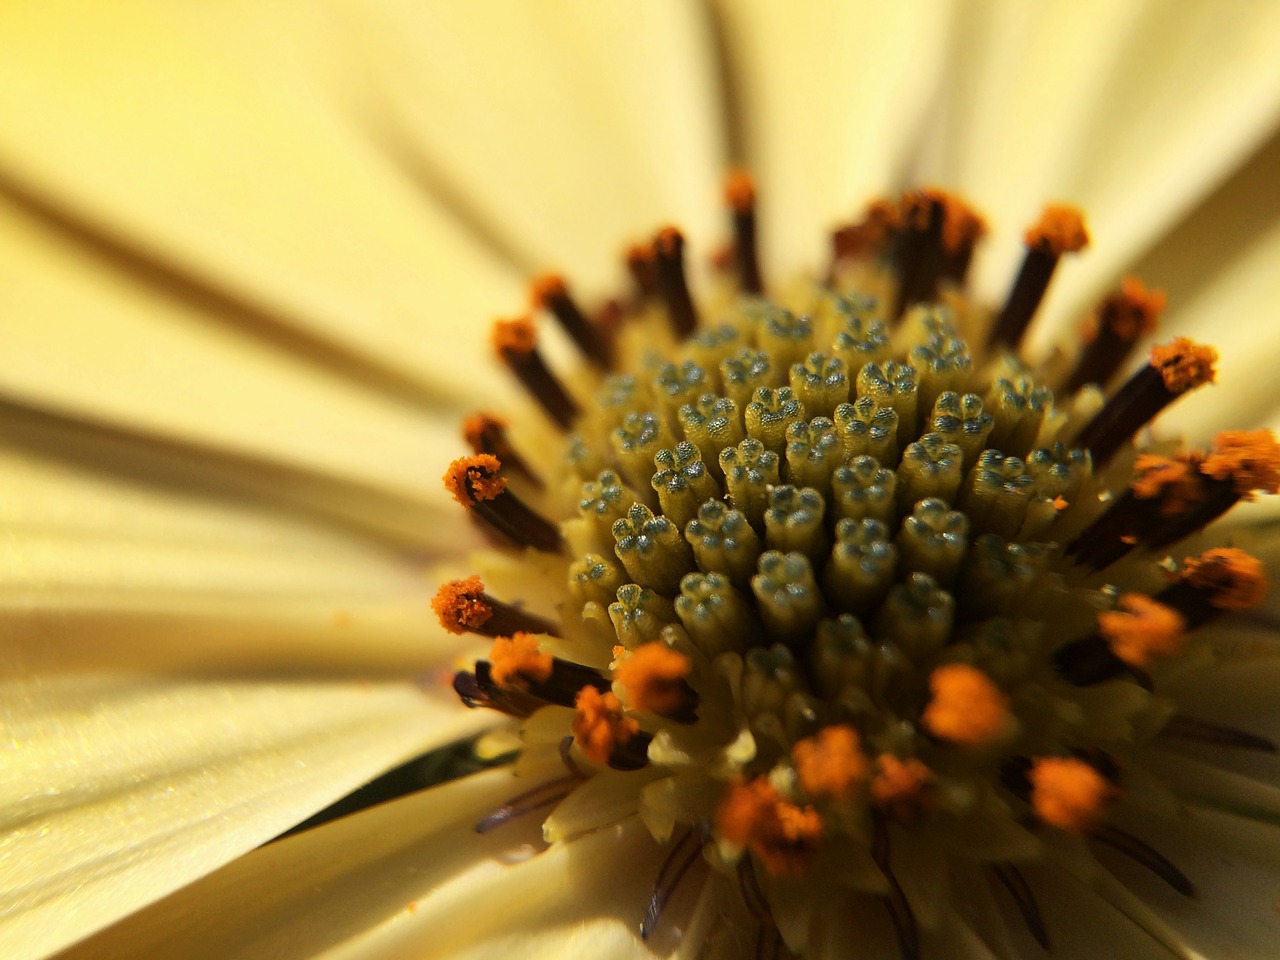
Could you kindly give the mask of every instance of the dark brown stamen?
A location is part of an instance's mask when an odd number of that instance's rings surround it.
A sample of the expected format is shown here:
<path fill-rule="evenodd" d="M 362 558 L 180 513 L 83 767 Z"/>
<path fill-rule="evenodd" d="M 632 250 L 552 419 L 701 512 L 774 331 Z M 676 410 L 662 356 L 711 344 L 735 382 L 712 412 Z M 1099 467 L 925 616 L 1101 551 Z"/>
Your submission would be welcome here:
<path fill-rule="evenodd" d="M 726 202 L 731 209 L 734 237 L 733 250 L 738 279 L 742 292 L 760 295 L 763 291 L 757 248 L 757 221 L 755 209 L 755 188 L 752 178 L 743 171 L 734 171 L 726 178 L 725 191 Z"/>
<path fill-rule="evenodd" d="M 626 251 L 626 265 L 634 286 L 634 296 L 637 303 L 659 296 L 659 288 L 656 263 L 652 247 L 641 244 L 634 244 Z"/>
<path fill-rule="evenodd" d="M 938 190 L 920 190 L 905 194 L 901 203 L 902 217 L 897 264 L 899 283 L 892 314 L 894 318 L 900 317 L 906 308 L 916 303 L 933 301 L 937 299 L 938 284 L 944 265 L 943 232 L 946 215 L 946 197 Z"/>
<path fill-rule="evenodd" d="M 532 469 L 526 460 L 516 452 L 507 435 L 507 422 L 488 413 L 480 412 L 467 417 L 463 425 L 463 436 L 475 454 L 487 454 L 497 457 L 508 471 L 519 474 L 539 489 L 543 488 L 544 482 Z"/>
<path fill-rule="evenodd" d="M 493 342 L 499 356 L 548 416 L 563 429 L 568 430 L 581 411 L 578 406 L 547 366 L 537 349 L 536 336 L 532 323 L 527 317 L 508 321 L 496 320 L 493 331 Z"/>
<path fill-rule="evenodd" d="M 461 580 L 454 580 L 442 584 L 431 604 L 443 628 L 453 634 L 472 633 L 489 637 L 510 636 L 517 632 L 522 632 L 562 636 L 558 624 L 495 598 L 486 593 L 480 577 L 474 576 Z"/>
<path fill-rule="evenodd" d="M 917 923 L 905 894 L 890 865 L 890 841 L 887 824 L 883 817 L 876 816 L 873 821 L 873 837 L 871 853 L 874 861 L 889 882 L 890 892 L 881 898 L 885 905 L 896 933 L 902 960 L 919 960 L 919 936 Z"/>
<path fill-rule="evenodd" d="M 494 456 L 483 454 L 453 461 L 444 477 L 444 484 L 456 500 L 487 524 L 490 528 L 514 544 L 534 548 L 544 552 L 561 552 L 563 541 L 558 527 L 541 516 L 507 489 L 507 480 L 499 474 L 502 463 Z"/>
<path fill-rule="evenodd" d="M 684 237 L 675 227 L 667 227 L 660 231 L 654 241 L 653 249 L 659 290 L 667 309 L 671 325 L 678 339 L 682 341 L 688 338 L 697 327 L 697 314 L 686 280 L 683 255 Z"/>
<path fill-rule="evenodd" d="M 1226 725 L 1183 715 L 1174 715 L 1160 732 L 1162 736 L 1220 746 L 1270 753 L 1280 752 L 1274 742 L 1261 736 Z"/>
<path fill-rule="evenodd" d="M 613 363 L 609 342 L 581 310 L 569 293 L 565 281 L 559 275 L 547 274 L 534 280 L 531 285 L 531 295 L 534 306 L 550 312 L 574 341 L 587 359 L 602 370 L 608 370 Z"/>
<path fill-rule="evenodd" d="M 946 198 L 946 206 L 942 236 L 943 254 L 941 278 L 957 285 L 964 285 L 977 243 L 987 234 L 987 227 L 983 218 L 972 208 L 958 197 L 948 194 Z"/>
<path fill-rule="evenodd" d="M 655 930 L 665 906 L 687 872 L 700 857 L 705 838 L 695 835 L 700 832 L 692 828 L 687 830 L 672 848 L 665 859 L 654 882 L 646 912 L 640 927 L 641 938 L 647 940 Z"/>
<path fill-rule="evenodd" d="M 1149 692 L 1155 688 L 1151 680 L 1144 672 L 1120 659 L 1114 652 L 1109 642 L 1098 632 L 1081 639 L 1067 643 L 1054 652 L 1051 661 L 1056 672 L 1065 681 L 1079 687 L 1090 686 L 1125 676 Z"/>
<path fill-rule="evenodd" d="M 833 270 L 840 261 L 873 258 L 887 255 L 901 225 L 901 213 L 897 204 L 890 199 L 883 198 L 870 202 L 859 221 L 838 228 L 832 235 Z"/>
<path fill-rule="evenodd" d="M 1011 863 L 989 865 L 989 869 L 1010 895 L 1028 931 L 1040 946 L 1046 950 L 1051 949 L 1048 935 L 1041 912 L 1033 892 L 1021 871 Z"/>
<path fill-rule="evenodd" d="M 1148 844 L 1129 833 L 1113 826 L 1105 824 L 1094 829 L 1089 836 L 1108 846 L 1147 869 L 1181 894 L 1188 897 L 1195 897 L 1195 888 L 1187 876 L 1169 860 Z"/>
<path fill-rule="evenodd" d="M 1185 338 L 1178 338 L 1171 343 L 1153 348 L 1149 363 L 1133 375 L 1082 430 L 1072 445 L 1091 451 L 1095 467 L 1102 467 L 1141 428 L 1178 397 L 1204 383 L 1213 383 L 1217 353 L 1213 348 L 1197 344 Z"/>
<path fill-rule="evenodd" d="M 1265 597 L 1268 586 L 1263 566 L 1258 559 L 1236 548 L 1214 548 L 1196 557 L 1186 558 L 1176 581 L 1157 595 L 1156 599 L 1180 613 L 1191 630 L 1229 611 L 1240 611 L 1256 605 Z"/>
<path fill-rule="evenodd" d="M 1039 220 L 1025 235 L 1026 252 L 1021 267 L 1002 310 L 993 327 L 988 342 L 989 346 L 1016 349 L 1041 302 L 1062 254 L 1081 250 L 1089 243 L 1081 212 L 1069 206 L 1049 205 L 1044 209 Z"/>
<path fill-rule="evenodd" d="M 475 831 L 482 834 L 514 821 L 529 813 L 555 805 L 569 795 L 582 777 L 573 773 L 547 782 L 518 795 L 505 802 L 476 823 L 474 827 Z"/>
<path fill-rule="evenodd" d="M 1138 340 L 1155 330 L 1159 316 L 1166 303 L 1163 292 L 1147 289 L 1136 277 L 1125 277 L 1119 290 L 1107 296 L 1081 326 L 1080 339 L 1084 347 L 1078 363 L 1062 389 L 1063 394 L 1071 394 L 1091 382 L 1105 387 L 1125 363 Z"/>

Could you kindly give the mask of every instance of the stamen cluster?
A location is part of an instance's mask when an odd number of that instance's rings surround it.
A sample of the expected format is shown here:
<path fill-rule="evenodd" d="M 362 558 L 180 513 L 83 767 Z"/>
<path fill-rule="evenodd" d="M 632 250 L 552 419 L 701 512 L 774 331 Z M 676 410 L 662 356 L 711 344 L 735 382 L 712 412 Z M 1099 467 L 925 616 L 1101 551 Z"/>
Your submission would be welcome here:
<path fill-rule="evenodd" d="M 967 300 L 959 289 L 984 223 L 961 201 L 932 190 L 871 206 L 863 223 L 840 230 L 826 281 L 788 296 L 786 306 L 761 296 L 751 183 L 737 175 L 729 184 L 736 278 L 700 305 L 688 291 L 680 233 L 669 228 L 629 259 L 637 290 L 604 321 L 588 319 L 558 277 L 538 280 L 533 301 L 558 319 L 602 378 L 561 383 L 541 357 L 528 319 L 499 324 L 495 346 L 553 423 L 568 431 L 565 477 L 557 481 L 490 416 L 470 421 L 477 456 L 454 464 L 447 482 L 501 545 L 554 558 L 564 569 L 558 623 L 487 595 L 479 577 L 444 585 L 436 604 L 446 628 L 497 636 L 491 655 L 455 681 L 463 700 L 528 719 L 526 753 L 560 752 L 574 779 L 629 778 L 632 801 L 600 816 L 639 812 L 658 840 L 682 852 L 695 835 L 711 865 L 739 878 L 749 908 L 773 920 L 786 885 L 857 890 L 886 904 L 904 955 L 916 951 L 915 918 L 896 878 L 891 849 L 899 834 L 946 823 L 966 841 L 936 853 L 990 863 L 1034 931 L 1042 929 L 1031 892 L 1004 848 L 1034 856 L 1044 830 L 1102 836 L 1109 809 L 1122 801 L 1137 730 L 1158 730 L 1167 709 L 1155 694 L 1162 666 L 1193 642 L 1190 631 L 1261 596 L 1261 569 L 1240 551 L 1214 551 L 1164 566 L 1165 587 L 1150 589 L 1160 552 L 1280 479 L 1280 449 L 1269 434 L 1224 434 L 1209 453 L 1139 459 L 1130 487 L 1131 437 L 1179 395 L 1213 378 L 1213 350 L 1182 340 L 1152 350 L 1151 362 L 1105 399 L 1102 390 L 1163 302 L 1132 279 L 1100 308 L 1077 368 L 1035 370 L 1016 356 L 1017 347 L 1061 256 L 1088 244 L 1079 212 L 1055 205 L 1026 235 L 1027 255 L 1006 307 L 991 315 Z"/>

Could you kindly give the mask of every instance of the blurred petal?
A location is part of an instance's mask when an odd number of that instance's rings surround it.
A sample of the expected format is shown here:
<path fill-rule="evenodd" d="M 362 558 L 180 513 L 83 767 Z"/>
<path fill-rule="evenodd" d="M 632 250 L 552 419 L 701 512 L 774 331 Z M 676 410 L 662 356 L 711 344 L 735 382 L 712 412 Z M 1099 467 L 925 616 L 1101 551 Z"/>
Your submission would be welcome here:
<path fill-rule="evenodd" d="M 962 191 L 990 216 L 997 231 L 977 275 L 980 292 L 998 301 L 1009 283 L 1021 250 L 1012 242 L 1048 198 L 1066 200 L 1085 208 L 1093 240 L 1089 254 L 1063 267 L 1072 282 L 1055 284 L 1046 300 L 1044 329 L 1087 310 L 1129 261 L 1139 256 L 1263 142 L 1280 120 L 1280 59 L 1273 54 L 1280 39 L 1280 7 L 1270 3 L 1210 5 L 1187 0 L 1158 0 L 1121 4 L 1065 0 L 1029 5 L 1012 0 L 962 5 L 955 21 L 944 118 L 919 173 Z"/>
<path fill-rule="evenodd" d="M 215 456 L 236 457 L 363 490 L 368 498 L 379 495 L 414 502 L 418 510 L 453 509 L 436 479 L 449 450 L 462 447 L 454 426 L 419 405 L 408 403 L 310 361 L 305 352 L 270 344 L 222 320 L 216 307 L 132 277 L 113 263 L 67 244 L 54 230 L 0 201 L 0 255 L 10 270 L 5 347 L 13 361 L 0 367 L 0 391 L 12 402 L 202 448 Z"/>
<path fill-rule="evenodd" d="M 783 5 L 761 0 L 716 3 L 729 51 L 730 93 L 736 97 L 729 108 L 741 114 L 743 160 L 761 180 L 761 241 L 764 254 L 778 271 L 819 271 L 829 255 L 829 233 L 838 218 L 851 216 L 872 196 L 900 186 L 900 173 L 915 144 L 916 132 L 942 75 L 950 6 L 936 3 L 843 3 L 839 0 Z"/>
<path fill-rule="evenodd" d="M 8 535 L 0 554 L 0 640 L 6 670 L 166 669 L 239 672 L 272 668 L 383 671 L 403 676 L 428 669 L 459 647 L 459 637 L 444 637 L 429 606 L 431 587 L 421 566 L 385 548 L 288 514 L 195 490 L 137 484 L 0 445 L 0 468 L 7 496 L 0 500 L 0 525 Z"/>
<path fill-rule="evenodd" d="M 102 927 L 247 852 L 397 762 L 476 728 L 476 718 L 407 684 L 224 681 L 218 684 L 71 674 L 55 678 L 0 681 L 0 703 L 6 735 L 5 775 L 0 784 L 0 944 L 6 957 L 34 957 L 50 952 Z"/>
<path fill-rule="evenodd" d="M 216 33 L 182 14 L 182 6 L 138 0 L 102 5 L 53 0 L 39 5 L 5 5 L 0 17 L 7 52 L 0 66 L 0 188 L 31 212 L 69 226 L 214 300 L 263 336 L 283 337 L 338 367 L 353 365 L 426 399 L 461 396 L 502 382 L 440 348 L 460 319 L 483 321 L 499 302 L 515 302 L 514 277 L 456 219 L 417 187 L 335 109 L 323 89 L 271 81 L 276 78 L 229 61 Z"/>
<path fill-rule="evenodd" d="M 470 829 L 479 817 L 523 788 L 507 771 L 495 771 L 404 798 L 284 840 L 253 853 L 70 952 L 68 959 L 180 955 L 191 960 L 274 957 L 283 960 L 321 955 L 332 958 L 412 958 L 501 956 L 513 951 L 551 957 L 653 957 L 632 933 L 644 908 L 651 879 L 645 868 L 657 848 L 634 819 L 518 862 L 538 840 L 539 818 L 532 816 L 479 836 Z"/>

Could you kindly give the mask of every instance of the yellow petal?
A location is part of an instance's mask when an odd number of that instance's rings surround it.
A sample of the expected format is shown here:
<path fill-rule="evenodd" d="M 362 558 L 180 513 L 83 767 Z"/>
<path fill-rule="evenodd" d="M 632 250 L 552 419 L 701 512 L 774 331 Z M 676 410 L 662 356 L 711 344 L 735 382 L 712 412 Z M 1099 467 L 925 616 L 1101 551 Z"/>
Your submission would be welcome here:
<path fill-rule="evenodd" d="M 839 218 L 851 218 L 867 200 L 897 186 L 945 64 L 944 43 L 949 17 L 945 8 L 935 4 L 817 2 L 782 5 L 763 0 L 733 1 L 715 5 L 726 36 L 732 110 L 742 127 L 744 160 L 761 179 L 761 244 L 776 272 L 819 271 L 829 256 L 829 232 Z"/>
<path fill-rule="evenodd" d="M 475 716 L 406 684 L 230 681 L 215 684 L 87 674 L 40 679 L 7 679 L 0 683 L 0 705 L 5 729 L 4 776 L 0 780 L 0 947 L 8 958 L 40 957 L 100 928 L 249 851 L 384 770 L 421 751 L 476 729 Z"/>
<path fill-rule="evenodd" d="M 212 495 L 201 489 L 136 483 L 15 448 L 0 446 L 0 469 L 7 495 L 0 500 L 0 523 L 7 535 L 0 552 L 0 643 L 8 670 L 95 669 L 238 671 L 257 669 L 395 671 L 403 677 L 438 665 L 459 647 L 459 638 L 444 636 L 429 605 L 433 587 L 421 565 L 390 549 L 285 512 Z"/>
<path fill-rule="evenodd" d="M 981 292 L 998 300 L 1006 290 L 1021 251 L 1015 240 L 1048 198 L 1080 203 L 1087 213 L 1093 242 L 1089 253 L 1065 265 L 1045 304 L 1046 327 L 1081 315 L 1125 266 L 1191 209 L 1270 135 L 1280 117 L 1280 60 L 1273 54 L 1280 39 L 1280 7 L 1266 3 L 1220 6 L 1165 0 L 1121 4 L 1067 0 L 1033 4 L 998 2 L 962 5 L 956 19 L 944 120 L 934 127 L 934 143 L 922 173 L 968 193 L 998 228 L 976 274 Z"/>
<path fill-rule="evenodd" d="M 324 89 L 288 81 L 282 70 L 248 71 L 219 33 L 184 15 L 182 5 L 131 2 L 102 5 L 55 0 L 37 5 L 4 5 L 0 18 L 7 51 L 0 66 L 0 177 L 23 206 L 121 249 L 209 299 L 239 304 L 243 322 L 327 356 L 351 356 L 351 362 L 427 397 L 464 396 L 477 387 L 477 372 L 442 346 L 459 339 L 479 345 L 484 337 L 458 336 L 458 322 L 485 321 L 500 303 L 517 301 L 516 277 L 452 214 L 392 162 Z"/>

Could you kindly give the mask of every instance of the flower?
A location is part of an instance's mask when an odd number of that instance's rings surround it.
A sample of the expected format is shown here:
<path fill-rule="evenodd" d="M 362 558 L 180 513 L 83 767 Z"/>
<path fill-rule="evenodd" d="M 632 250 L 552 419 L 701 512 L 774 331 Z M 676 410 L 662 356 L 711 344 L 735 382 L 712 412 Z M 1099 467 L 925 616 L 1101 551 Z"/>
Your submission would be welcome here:
<path fill-rule="evenodd" d="M 710 236 L 705 204 L 724 157 L 706 15 L 674 7 L 638 26 L 612 8 L 570 11 L 550 28 L 517 7 L 474 24 L 450 12 L 331 8 L 188 11 L 148 5 L 7 9 L 0 157 L 17 328 L 3 372 L 13 580 L 5 706 L 15 777 L 6 777 L 6 935 L 21 956 L 51 951 L 232 860 L 379 770 L 478 722 L 399 679 L 443 660 L 464 641 L 428 640 L 422 562 L 472 539 L 441 493 L 420 484 L 454 434 L 441 415 L 474 403 L 513 404 L 514 391 L 467 350 L 422 335 L 518 302 L 517 267 L 579 263 L 590 286 L 614 251 L 600 243 L 678 214 L 693 238 Z M 1095 252 L 1047 299 L 1037 328 L 1084 311 L 1135 258 L 1169 277 L 1172 333 L 1208 316 L 1250 316 L 1274 302 L 1265 268 L 1277 242 L 1266 182 L 1276 97 L 1274 12 L 1258 7 L 1244 25 L 1215 10 L 1106 11 L 1106 26 L 1062 8 L 1027 17 L 992 5 L 860 19 L 846 12 L 717 7 L 742 126 L 724 135 L 761 176 L 764 257 L 773 277 L 816 261 L 824 229 L 919 158 L 917 173 L 962 187 L 1004 232 L 1028 218 L 1040 197 L 1067 194 L 1088 208 Z M 512 799 L 510 778 L 500 773 L 459 782 L 256 851 L 83 948 L 160 954 L 166 936 L 193 952 L 195 917 L 251 955 L 347 946 L 452 956 L 511 948 L 626 953 L 655 877 L 624 865 L 654 857 L 646 831 L 630 818 L 507 868 L 491 857 L 539 834 L 532 817 L 474 838 L 474 816 Z M 1274 809 L 1259 766 L 1217 752 L 1159 758 L 1171 776 L 1239 763 L 1236 775 L 1197 775 L 1189 786 L 1204 811 L 1146 841 L 1190 854 L 1182 870 L 1214 878 L 1191 907 L 1156 890 L 1144 903 L 1095 875 L 1117 912 L 1056 875 L 1036 879 L 1050 921 L 1060 902 L 1125 956 L 1151 949 L 1147 931 L 1215 953 L 1262 925 L 1270 828 L 1239 815 Z M 1189 435 L 1265 424 L 1275 405 L 1256 329 L 1220 340 L 1221 374 L 1256 388 L 1248 423 L 1224 416 L 1226 389 L 1184 401 Z M 1223 723 L 1266 733 L 1268 724 L 1230 714 L 1263 702 L 1272 673 L 1267 662 L 1223 667 L 1197 690 Z M 976 286 L 989 297 L 1014 270 L 1010 244 L 995 245 Z M 556 810 L 563 831 L 619 800 L 599 795 L 583 810 Z M 692 944 L 724 905 L 702 900 L 684 941 Z M 646 190 L 630 174 L 639 152 L 662 172 Z M 598 84 L 554 72 L 573 60 L 586 59 Z M 621 113 L 635 123 L 635 138 L 600 136 Z M 782 807 L 770 814 L 786 831 L 809 818 Z M 669 89 L 653 90 L 655 62 L 671 65 Z M 1014 49 L 1042 74 L 1023 83 Z M 969 927 L 943 928 L 957 943 L 976 943 Z M 1234 649 L 1242 658 L 1259 650 L 1247 632 Z M 1104 85 L 1115 112 L 1091 111 Z M 653 945 L 672 935 L 673 905 Z M 1231 926 L 1210 919 L 1253 911 Z M 1191 56 L 1217 42 L 1222 56 Z M 463 56 L 470 37 L 484 59 Z"/>

